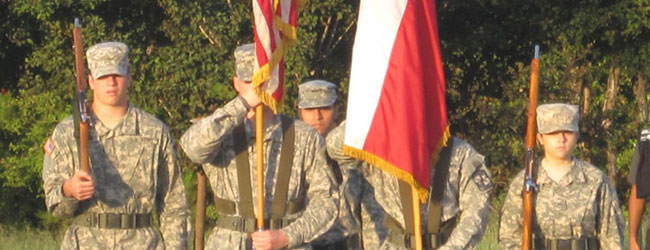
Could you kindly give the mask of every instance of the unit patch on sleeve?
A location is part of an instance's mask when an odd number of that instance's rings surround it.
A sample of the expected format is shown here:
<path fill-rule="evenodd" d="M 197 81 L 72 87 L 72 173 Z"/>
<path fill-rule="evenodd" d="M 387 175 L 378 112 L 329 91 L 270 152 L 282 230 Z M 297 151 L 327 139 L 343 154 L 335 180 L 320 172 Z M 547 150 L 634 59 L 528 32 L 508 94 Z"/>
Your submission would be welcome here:
<path fill-rule="evenodd" d="M 480 169 L 476 171 L 475 171 L 472 177 L 473 180 L 481 191 L 489 190 L 493 187 L 493 183 L 492 183 L 490 178 L 487 173 L 484 170 Z"/>

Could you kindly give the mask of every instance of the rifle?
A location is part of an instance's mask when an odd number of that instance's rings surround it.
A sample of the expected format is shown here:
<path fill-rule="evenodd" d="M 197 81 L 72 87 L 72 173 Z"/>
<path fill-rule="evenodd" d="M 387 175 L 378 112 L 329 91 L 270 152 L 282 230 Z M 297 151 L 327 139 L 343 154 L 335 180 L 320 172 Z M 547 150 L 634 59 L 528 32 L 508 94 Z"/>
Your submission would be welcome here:
<path fill-rule="evenodd" d="M 534 149 L 535 145 L 537 128 L 536 127 L 536 110 L 538 95 L 539 69 L 539 45 L 536 45 L 534 57 L 531 62 L 530 84 L 528 114 L 526 140 L 525 173 L 523 191 L 523 214 L 522 237 L 522 250 L 528 250 L 532 249 L 532 222 L 533 208 L 533 192 L 537 190 L 537 186 L 533 177 L 534 157 Z"/>
<path fill-rule="evenodd" d="M 75 18 L 73 33 L 73 45 L 75 57 L 76 90 L 76 102 L 74 106 L 74 120 L 78 122 L 78 145 L 81 169 L 87 173 L 90 173 L 88 145 L 89 117 L 86 102 L 86 96 L 87 86 L 85 78 L 83 56 L 81 24 L 79 18 Z"/>

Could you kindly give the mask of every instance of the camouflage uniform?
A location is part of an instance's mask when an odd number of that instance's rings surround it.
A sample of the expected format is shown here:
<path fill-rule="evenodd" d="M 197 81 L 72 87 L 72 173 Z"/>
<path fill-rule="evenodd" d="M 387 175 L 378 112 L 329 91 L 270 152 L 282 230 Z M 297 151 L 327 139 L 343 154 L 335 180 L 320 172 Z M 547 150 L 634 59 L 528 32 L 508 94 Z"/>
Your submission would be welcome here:
<path fill-rule="evenodd" d="M 622 249 L 625 221 L 623 217 L 615 190 L 611 187 L 604 173 L 592 165 L 575 158 L 573 165 L 568 173 L 557 183 L 549 178 L 544 168 L 539 167 L 537 181 L 539 190 L 534 194 L 534 215 L 533 234 L 548 239 L 575 239 L 585 236 L 598 238 L 600 245 L 600 249 Z M 522 169 L 511 183 L 502 211 L 499 233 L 499 244 L 502 249 L 521 249 L 522 225 L 522 191 L 524 176 L 524 172 Z"/>
<path fill-rule="evenodd" d="M 49 149 L 44 158 L 42 178 L 43 178 L 47 209 L 55 216 L 73 216 L 82 213 L 104 213 L 145 214 L 154 212 L 159 216 L 160 234 L 152 227 L 133 229 L 112 229 L 80 226 L 75 224 L 68 227 L 60 249 L 185 249 L 191 228 L 190 214 L 176 154 L 176 144 L 165 125 L 153 116 L 133 106 L 129 106 L 127 113 L 119 124 L 113 129 L 107 128 L 91 113 L 91 124 L 95 124 L 89 130 L 89 151 L 92 175 L 95 187 L 94 196 L 90 200 L 79 202 L 74 198 L 65 197 L 62 192 L 62 186 L 80 167 L 72 117 L 68 117 L 58 124 L 47 144 Z"/>
<path fill-rule="evenodd" d="M 307 206 L 302 212 L 292 215 L 286 219 L 296 219 L 292 223 L 281 229 L 289 241 L 288 249 L 311 249 L 307 242 L 326 232 L 333 223 L 337 213 L 338 196 L 332 173 L 326 164 L 323 138 L 311 126 L 299 121 L 295 121 L 295 138 L 294 155 L 287 200 L 296 199 L 303 195 L 307 197 Z M 192 125 L 181 138 L 181 145 L 190 159 L 195 162 L 202 164 L 215 196 L 225 200 L 235 201 L 239 200 L 237 173 L 233 136 L 233 129 L 241 124 L 245 126 L 247 138 L 250 166 L 255 166 L 255 143 L 253 124 L 245 118 L 247 109 L 245 101 L 241 98 L 236 98 L 209 116 Z M 283 133 L 279 116 L 275 116 L 273 120 L 265 123 L 264 133 L 265 193 L 265 207 L 270 208 L 273 199 L 272 192 L 274 188 L 279 161 Z M 216 227 L 210 235 L 206 245 L 207 249 L 246 249 L 247 234 L 242 232 Z M 255 168 L 251 169 L 251 185 L 256 187 Z M 269 218 L 271 209 L 265 209 L 264 217 Z M 237 207 L 237 215 L 242 208 Z M 254 191 L 253 200 L 257 199 Z"/>
<path fill-rule="evenodd" d="M 344 190 L 350 188 L 356 184 L 349 182 L 349 177 L 355 170 L 345 166 L 341 166 L 335 161 L 328 157 L 328 161 L 334 173 L 338 183 L 340 200 L 339 201 L 339 214 L 334 225 L 329 231 L 312 242 L 315 249 L 360 249 L 359 232 L 359 224 L 357 220 L 361 217 L 353 215 L 351 204 L 359 203 L 353 200 L 356 196 L 345 195 Z M 333 83 L 323 80 L 310 80 L 299 85 L 298 108 L 303 109 L 330 107 L 334 107 L 337 98 L 336 87 Z M 331 141 L 329 136 L 326 137 L 327 144 Z M 357 190 L 349 190 L 353 192 Z"/>
<path fill-rule="evenodd" d="M 489 192 L 492 187 L 490 172 L 484 164 L 484 157 L 476 152 L 472 146 L 458 138 L 452 137 L 453 142 L 448 177 L 443 197 L 442 219 L 443 223 L 457 216 L 457 224 L 453 229 L 449 238 L 439 249 L 473 249 L 480 241 L 487 225 L 490 207 Z M 345 123 L 330 132 L 328 139 L 328 153 L 343 166 L 356 167 L 356 171 L 350 171 L 348 186 L 343 188 L 347 195 L 355 197 L 357 204 L 349 204 L 354 214 L 361 213 L 361 228 L 363 245 L 365 249 L 404 249 L 387 240 L 388 230 L 383 224 L 387 214 L 396 219 L 404 229 L 404 219 L 397 178 L 382 171 L 364 162 L 357 161 L 347 156 L 343 155 L 342 150 Z M 422 226 L 426 229 L 427 204 L 422 204 Z M 433 171 L 430 185 L 433 185 Z M 329 141 L 330 135 L 333 142 Z"/>
<path fill-rule="evenodd" d="M 548 171 L 557 171 L 561 166 L 548 166 L 550 170 L 540 166 L 543 158 L 535 161 L 532 175 L 538 187 L 533 196 L 534 215 L 532 222 L 533 245 L 540 244 L 539 248 L 551 248 L 555 245 L 584 244 L 590 249 L 597 249 L 590 244 L 599 244 L 600 249 L 622 249 L 624 220 L 615 190 L 611 187 L 606 176 L 602 171 L 590 164 L 573 157 L 565 175 L 557 175 L 554 181 Z M 511 183 L 508 193 L 503 206 L 499 231 L 499 244 L 502 249 L 521 249 L 523 208 L 522 193 L 525 174 L 525 170 L 521 170 Z M 544 135 L 559 132 L 579 133 L 578 125 L 579 115 L 577 106 L 559 103 L 541 105 L 537 107 L 537 123 L 538 133 Z M 551 159 L 555 160 L 559 157 L 571 157 L 551 154 Z"/>

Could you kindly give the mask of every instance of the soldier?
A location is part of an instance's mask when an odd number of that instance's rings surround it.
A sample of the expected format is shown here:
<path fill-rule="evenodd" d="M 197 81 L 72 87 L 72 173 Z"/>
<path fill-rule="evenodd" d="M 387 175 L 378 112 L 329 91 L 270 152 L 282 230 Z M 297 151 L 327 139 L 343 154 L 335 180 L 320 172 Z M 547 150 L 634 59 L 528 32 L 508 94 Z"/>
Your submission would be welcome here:
<path fill-rule="evenodd" d="M 490 172 L 484 163 L 484 157 L 475 151 L 473 147 L 459 138 L 451 137 L 447 145 L 440 154 L 440 159 L 430 177 L 431 188 L 429 202 L 422 205 L 423 246 L 427 249 L 473 249 L 480 241 L 487 225 L 490 207 L 489 192 L 493 186 Z M 412 222 L 404 218 L 412 218 L 412 209 L 404 208 L 410 206 L 402 198 L 411 196 L 402 193 L 410 188 L 396 178 L 369 164 L 346 156 L 342 152 L 345 126 L 345 121 L 328 134 L 328 154 L 341 165 L 356 166 L 357 171 L 349 173 L 348 186 L 342 188 L 347 196 L 356 197 L 348 200 L 358 202 L 350 205 L 354 214 L 361 213 L 361 238 L 365 249 L 414 249 L 413 234 L 408 232 L 412 226 Z"/>
<path fill-rule="evenodd" d="M 88 83 L 93 92 L 93 100 L 90 111 L 89 152 L 92 173 L 81 172 L 74 132 L 73 117 L 68 117 L 58 124 L 53 133 L 44 146 L 45 151 L 42 175 L 48 210 L 55 216 L 75 216 L 66 232 L 60 249 L 185 249 L 190 231 L 190 214 L 177 157 L 175 141 L 164 123 L 129 103 L 127 94 L 131 81 L 128 56 L 129 50 L 126 44 L 119 42 L 98 43 L 89 48 L 86 53 L 90 73 Z M 153 227 L 152 212 L 159 216 L 159 232 Z"/>
<path fill-rule="evenodd" d="M 312 80 L 299 85 L 298 107 L 301 120 L 312 126 L 325 138 L 330 130 L 334 127 L 338 114 L 336 86 L 332 83 L 324 80 Z M 347 186 L 348 176 L 350 169 L 341 169 L 337 162 L 328 157 L 327 158 L 328 163 L 335 175 L 339 189 L 340 200 L 339 203 L 339 215 L 333 227 L 328 232 L 312 242 L 314 249 L 319 250 L 328 250 L 359 249 L 359 243 L 357 218 L 352 214 L 348 205 L 354 203 L 354 201 L 346 202 L 345 199 L 353 197 L 343 195 L 342 188 Z"/>
<path fill-rule="evenodd" d="M 338 108 L 336 104 L 336 100 L 337 96 L 336 91 L 336 87 L 333 83 L 323 80 L 312 80 L 299 85 L 299 98 L 298 102 L 299 114 L 301 120 L 315 128 L 325 139 L 329 130 L 335 126 L 335 122 L 338 116 Z"/>
<path fill-rule="evenodd" d="M 572 156 L 579 136 L 578 115 L 578 106 L 556 103 L 537 106 L 537 141 L 544 147 L 544 156 L 535 161 L 533 176 L 539 188 L 534 194 L 534 213 L 532 229 L 533 249 L 622 249 L 624 221 L 616 193 L 601 170 Z M 502 211 L 499 233 L 499 244 L 502 249 L 521 249 L 522 239 L 522 190 L 525 170 L 521 170 L 511 183 Z"/>
<path fill-rule="evenodd" d="M 295 121 L 283 115 L 274 115 L 269 108 L 265 107 L 264 119 L 265 209 L 263 215 L 255 214 L 258 210 L 252 201 L 257 200 L 257 194 L 253 191 L 256 184 L 255 161 L 256 163 L 254 107 L 261 104 L 251 85 L 254 62 L 254 44 L 246 44 L 235 49 L 236 75 L 233 79 L 233 84 L 239 95 L 223 107 L 192 125 L 181 138 L 181 145 L 191 160 L 202 165 L 211 185 L 217 210 L 219 214 L 215 228 L 210 235 L 206 245 L 208 249 L 279 249 L 285 247 L 291 249 L 310 249 L 309 242 L 327 231 L 333 225 L 337 212 L 338 195 L 333 175 L 325 159 L 325 147 L 323 139 L 312 127 L 300 121 Z M 255 227 L 256 216 L 263 216 L 267 222 L 268 230 L 258 231 Z"/>
<path fill-rule="evenodd" d="M 648 180 L 648 174 L 650 174 L 650 129 L 644 129 L 641 133 L 639 140 L 634 153 L 628 177 L 628 181 L 631 185 L 630 195 L 628 200 L 629 216 L 629 250 L 637 250 L 641 249 L 640 241 L 638 239 L 639 233 L 639 229 L 645 208 L 645 200 L 650 194 L 650 186 L 648 182 L 643 180 Z M 646 244 L 645 249 L 650 250 L 650 233 L 646 233 Z"/>

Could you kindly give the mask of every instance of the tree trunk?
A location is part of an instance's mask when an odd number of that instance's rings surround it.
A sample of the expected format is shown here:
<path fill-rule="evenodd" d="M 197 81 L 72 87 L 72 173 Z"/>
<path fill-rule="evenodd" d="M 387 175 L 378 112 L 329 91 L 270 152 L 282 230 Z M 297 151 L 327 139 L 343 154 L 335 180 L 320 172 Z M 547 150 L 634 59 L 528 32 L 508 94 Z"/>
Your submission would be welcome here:
<path fill-rule="evenodd" d="M 581 117 L 582 117 L 589 113 L 589 109 L 591 100 L 591 89 L 588 83 L 585 83 L 583 80 L 582 83 L 582 106 Z"/>
<path fill-rule="evenodd" d="M 648 85 L 647 79 L 643 73 L 638 73 L 637 78 L 637 82 L 634 90 L 636 102 L 637 104 L 639 117 L 638 118 L 640 129 L 642 129 L 648 119 L 648 114 L 647 91 L 647 83 Z"/>
<path fill-rule="evenodd" d="M 581 99 L 580 124 L 583 124 L 583 121 L 589 112 L 591 101 L 591 91 L 590 84 L 585 81 L 582 76 L 575 82 L 580 85 Z M 581 149 L 586 151 L 585 157 L 585 161 L 591 162 L 591 151 L 593 150 L 586 146 L 586 140 L 580 140 L 578 145 Z M 581 134 L 589 130 L 584 126 L 580 126 Z"/>
<path fill-rule="evenodd" d="M 613 129 L 613 111 L 615 106 L 618 89 L 621 67 L 616 65 L 610 67 L 607 83 L 607 87 L 605 99 L 603 105 L 602 112 L 604 116 L 604 119 L 601 124 L 606 134 L 606 142 L 607 148 L 606 152 L 607 162 L 607 174 L 611 185 L 615 187 L 616 185 L 616 163 L 617 153 Z"/>

